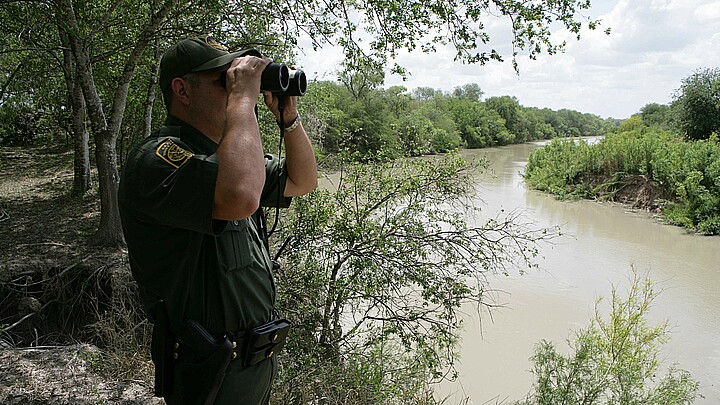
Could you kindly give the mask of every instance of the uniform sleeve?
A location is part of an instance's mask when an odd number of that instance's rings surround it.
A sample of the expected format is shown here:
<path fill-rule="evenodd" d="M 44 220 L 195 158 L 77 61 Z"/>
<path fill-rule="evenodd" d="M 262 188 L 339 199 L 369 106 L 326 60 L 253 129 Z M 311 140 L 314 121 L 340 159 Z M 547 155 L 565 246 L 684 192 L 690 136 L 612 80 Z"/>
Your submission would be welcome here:
<path fill-rule="evenodd" d="M 290 206 L 292 198 L 283 196 L 287 179 L 287 173 L 285 163 L 285 158 L 272 155 L 265 155 L 266 178 L 265 183 L 261 197 L 260 205 L 264 207 L 273 207 L 286 208 Z"/>
<path fill-rule="evenodd" d="M 192 153 L 176 138 L 160 138 L 156 141 L 147 143 L 128 159 L 121 184 L 120 201 L 130 208 L 138 220 L 156 223 L 160 225 L 190 230 L 207 234 L 217 234 L 218 229 L 212 218 L 215 185 L 218 171 L 215 155 L 201 155 Z"/>

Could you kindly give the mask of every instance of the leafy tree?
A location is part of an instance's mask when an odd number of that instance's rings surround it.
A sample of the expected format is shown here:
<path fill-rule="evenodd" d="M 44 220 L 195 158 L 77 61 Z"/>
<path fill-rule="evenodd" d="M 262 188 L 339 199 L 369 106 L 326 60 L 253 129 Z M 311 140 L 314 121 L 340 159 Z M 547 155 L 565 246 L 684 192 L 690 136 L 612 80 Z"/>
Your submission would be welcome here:
<path fill-rule="evenodd" d="M 656 103 L 649 103 L 642 107 L 639 114 L 646 125 L 663 129 L 669 129 L 672 121 L 671 114 L 671 107 L 668 105 L 664 105 Z"/>
<path fill-rule="evenodd" d="M 460 98 L 462 99 L 454 99 L 449 102 L 449 108 L 456 125 L 460 133 L 468 148 L 479 148 L 497 145 L 502 145 L 512 143 L 513 137 L 507 129 L 505 120 L 494 110 L 486 107 L 485 103 L 476 102 Z"/>
<path fill-rule="evenodd" d="M 417 100 L 423 101 L 427 101 L 432 99 L 436 97 L 441 97 L 444 95 L 442 90 L 435 89 L 428 87 L 416 87 L 413 92 L 413 97 Z"/>
<path fill-rule="evenodd" d="M 117 187 L 120 180 L 117 162 L 116 143 L 127 103 L 129 86 L 138 65 L 154 35 L 180 0 L 165 0 L 155 13 L 148 13 L 148 2 L 114 2 L 95 2 L 91 5 L 83 1 L 58 0 L 53 10 L 56 23 L 67 39 L 73 64 L 76 70 L 77 84 L 82 90 L 91 130 L 94 136 L 101 205 L 101 212 L 99 228 L 91 240 L 95 243 L 105 245 L 122 245 L 123 239 L 117 202 Z M 136 22 L 132 43 L 118 41 L 119 28 L 114 24 L 126 18 Z M 107 65 L 97 65 L 98 52 L 103 52 L 96 45 L 103 40 L 107 40 L 115 45 L 114 52 L 103 55 Z M 129 24 L 122 31 L 127 39 Z M 105 69 L 106 75 L 98 74 Z"/>
<path fill-rule="evenodd" d="M 683 80 L 680 89 L 674 94 L 672 108 L 675 114 L 678 127 L 689 140 L 708 139 L 712 133 L 720 131 L 720 68 L 709 68 L 697 71 Z"/>
<path fill-rule="evenodd" d="M 554 129 L 550 124 L 546 122 L 545 115 L 543 112 L 535 108 L 528 108 L 522 107 L 518 113 L 518 118 L 516 128 L 518 141 L 525 141 L 537 139 L 551 139 L 557 135 Z"/>
<path fill-rule="evenodd" d="M 647 315 L 654 300 L 658 295 L 649 279 L 642 280 L 635 274 L 626 298 L 621 298 L 614 286 L 612 292 L 610 319 L 603 318 L 600 309 L 601 299 L 596 304 L 595 313 L 588 328 L 574 332 L 572 340 L 567 340 L 571 350 L 569 354 L 559 353 L 553 343 L 544 340 L 537 344 L 532 360 L 535 379 L 532 390 L 524 401 L 515 402 L 518 405 L 543 404 L 661 404 L 669 405 L 691 404 L 697 396 L 698 384 L 688 372 L 671 365 L 664 376 L 659 376 L 662 363 L 659 355 L 661 346 L 668 341 L 667 322 L 654 326 L 648 324 Z"/>
<path fill-rule="evenodd" d="M 519 116 L 521 107 L 516 97 L 510 96 L 497 96 L 486 99 L 484 103 L 486 107 L 495 111 L 505 120 L 505 124 L 508 131 L 515 135 L 518 135 Z"/>
<path fill-rule="evenodd" d="M 456 87 L 455 87 L 453 91 L 452 96 L 456 98 L 461 98 L 477 102 L 481 101 L 482 97 L 484 93 L 481 89 L 479 85 L 475 83 L 471 83 Z"/>
<path fill-rule="evenodd" d="M 31 142 L 53 142 L 60 136 L 71 139 L 75 151 L 73 195 L 83 195 L 90 187 L 90 164 L 87 129 L 84 121 L 85 107 L 74 76 L 74 67 L 70 58 L 66 39 L 56 25 L 48 24 L 48 16 L 53 14 L 50 4 L 23 2 L 19 1 L 0 4 L 0 30 L 16 35 L 7 35 L 0 39 L 0 59 L 2 83 L 0 94 L 0 108 L 2 116 L 0 135 L 3 144 L 25 145 Z"/>
<path fill-rule="evenodd" d="M 278 253 L 283 261 L 281 270 L 277 273 L 280 305 L 284 314 L 292 319 L 296 327 L 288 354 L 282 360 L 277 403 L 287 403 L 293 397 L 299 404 L 322 398 L 329 403 L 343 403 L 360 395 L 359 403 L 418 403 L 417 396 L 423 394 L 423 382 L 451 376 L 456 354 L 454 350 L 461 324 L 459 311 L 463 303 L 473 303 L 479 307 L 492 304 L 486 296 L 486 275 L 531 267 L 537 243 L 556 236 L 556 230 L 532 230 L 514 214 L 505 217 L 479 216 L 479 210 L 469 198 L 473 193 L 470 166 L 456 155 L 441 158 L 400 160 L 381 164 L 352 165 L 342 172 L 335 192 L 320 190 L 296 200 L 280 237 L 284 242 Z"/>
<path fill-rule="evenodd" d="M 485 63 L 491 60 L 503 61 L 504 56 L 490 46 L 492 38 L 486 30 L 483 21 L 487 16 L 496 15 L 506 19 L 513 34 L 511 55 L 513 63 L 517 68 L 516 55 L 525 50 L 531 59 L 544 52 L 551 54 L 564 50 L 565 42 L 555 43 L 550 35 L 550 26 L 554 23 L 561 24 L 578 37 L 584 21 L 591 30 L 597 28 L 598 21 L 584 18 L 579 14 L 591 6 L 588 0 L 569 0 L 529 3 L 518 0 L 505 1 L 497 0 L 479 2 L 423 0 L 401 1 L 370 0 L 362 2 L 343 1 L 337 2 L 308 2 L 302 12 L 288 8 L 281 15 L 291 16 L 299 27 L 305 27 L 314 39 L 319 40 L 321 32 L 324 38 L 339 36 L 338 43 L 344 47 L 347 60 L 360 61 L 370 58 L 384 61 L 388 56 L 393 57 L 401 48 L 411 52 L 418 48 L 424 51 L 434 51 L 439 44 L 452 44 L 456 51 L 455 59 L 470 63 Z M 365 37 L 370 36 L 368 48 L 363 48 L 358 31 L 365 32 Z M 396 65 L 393 70 L 404 73 L 404 68 Z M 357 15 L 356 19 L 348 20 L 347 15 Z"/>
<path fill-rule="evenodd" d="M 432 122 L 432 127 L 447 134 L 453 138 L 457 138 L 459 134 L 457 122 L 450 111 L 452 102 L 447 99 L 444 95 L 440 95 L 430 100 L 424 102 L 420 102 L 416 107 L 416 110 L 414 116 L 419 117 L 424 117 Z"/>
<path fill-rule="evenodd" d="M 379 89 L 384 81 L 384 73 L 381 66 L 376 64 L 367 59 L 359 63 L 353 64 L 346 60 L 344 63 L 344 67 L 338 75 L 339 82 L 345 86 L 356 100 L 365 97 L 370 91 Z"/>

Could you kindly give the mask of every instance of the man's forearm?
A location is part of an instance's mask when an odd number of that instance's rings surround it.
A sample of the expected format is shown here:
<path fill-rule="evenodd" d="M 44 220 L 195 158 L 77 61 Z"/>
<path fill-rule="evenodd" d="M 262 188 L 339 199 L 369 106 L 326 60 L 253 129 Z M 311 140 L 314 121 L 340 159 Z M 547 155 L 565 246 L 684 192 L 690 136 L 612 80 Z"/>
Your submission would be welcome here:
<path fill-rule="evenodd" d="M 293 130 L 286 132 L 284 137 L 286 150 L 286 165 L 288 176 L 288 180 L 285 190 L 285 196 L 289 197 L 303 195 L 308 193 L 317 187 L 317 166 L 312 145 L 301 123 L 300 125 Z"/>

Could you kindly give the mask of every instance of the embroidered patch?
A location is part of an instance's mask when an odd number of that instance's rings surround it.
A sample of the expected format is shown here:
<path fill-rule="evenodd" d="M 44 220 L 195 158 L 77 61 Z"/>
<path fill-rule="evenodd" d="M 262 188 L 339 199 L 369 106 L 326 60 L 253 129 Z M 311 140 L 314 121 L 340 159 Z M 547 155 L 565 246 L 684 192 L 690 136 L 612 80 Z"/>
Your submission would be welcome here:
<path fill-rule="evenodd" d="M 226 47 L 212 37 L 208 35 L 205 39 L 206 44 L 212 47 L 213 48 L 223 51 L 228 51 Z"/>
<path fill-rule="evenodd" d="M 176 144 L 170 139 L 166 139 L 156 150 L 156 155 L 174 167 L 178 168 L 188 161 L 194 154 L 191 152 L 186 150 Z"/>

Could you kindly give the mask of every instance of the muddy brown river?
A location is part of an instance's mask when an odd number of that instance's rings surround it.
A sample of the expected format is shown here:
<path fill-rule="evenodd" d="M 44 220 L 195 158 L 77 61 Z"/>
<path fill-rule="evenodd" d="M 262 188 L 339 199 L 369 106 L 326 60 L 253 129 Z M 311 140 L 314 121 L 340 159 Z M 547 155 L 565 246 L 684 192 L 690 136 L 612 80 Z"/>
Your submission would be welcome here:
<path fill-rule="evenodd" d="M 612 285 L 616 285 L 621 293 L 627 290 L 632 268 L 654 280 L 662 291 L 651 309 L 650 318 L 653 324 L 669 320 L 670 341 L 662 347 L 661 358 L 666 364 L 677 363 L 680 368 L 687 370 L 700 382 L 700 395 L 695 404 L 720 404 L 720 237 L 705 237 L 690 234 L 679 228 L 661 224 L 643 212 L 635 212 L 618 205 L 588 201 L 562 202 L 549 195 L 526 189 L 520 174 L 531 151 L 542 144 L 535 143 L 464 152 L 468 157 L 487 156 L 492 171 L 478 176 L 477 202 L 488 212 L 520 210 L 540 226 L 560 225 L 565 237 L 541 248 L 540 268 L 522 275 L 498 276 L 490 279 L 491 286 L 500 291 L 495 298 L 506 306 L 482 317 L 481 322 L 474 316 L 468 315 L 461 347 L 458 382 L 440 384 L 436 392 L 451 403 L 457 403 L 467 396 L 473 404 L 493 404 L 522 399 L 531 387 L 532 378 L 530 357 L 534 346 L 541 339 L 552 340 L 561 351 L 568 352 L 566 341 L 571 331 L 588 326 L 597 297 L 609 299 Z"/>

